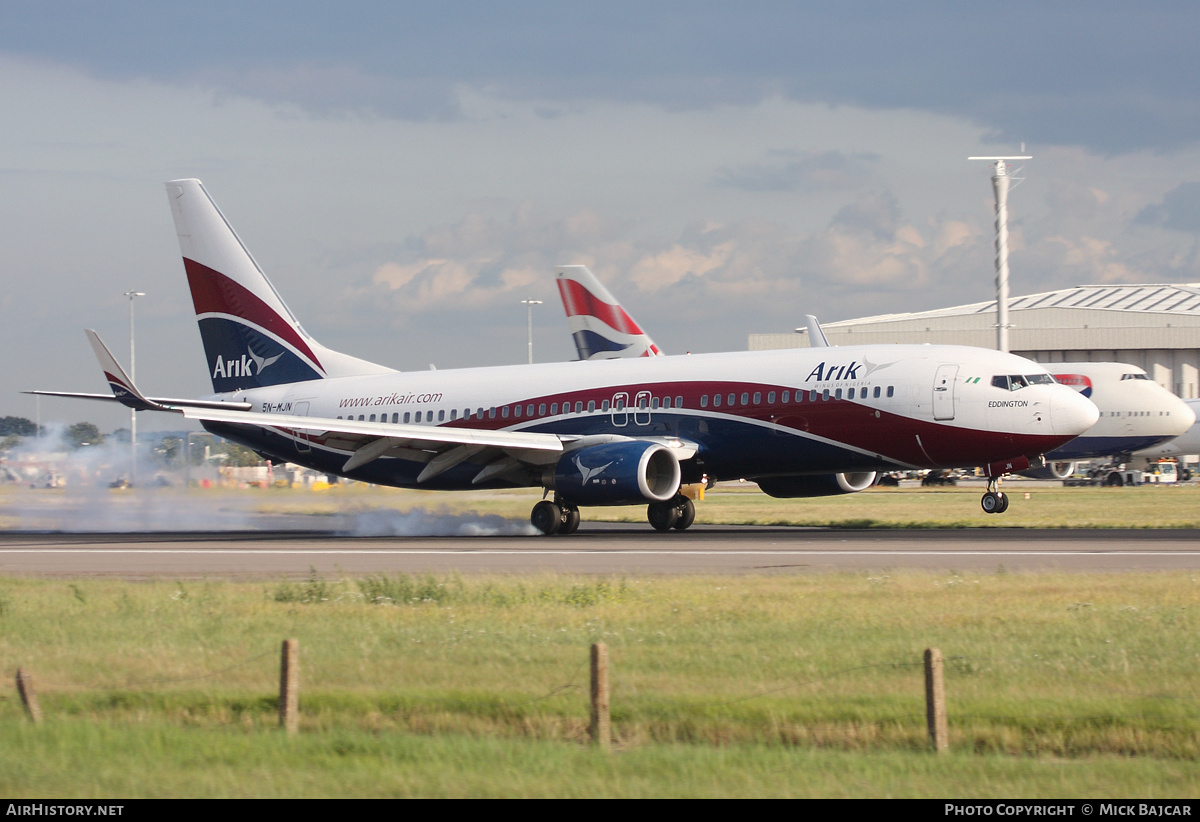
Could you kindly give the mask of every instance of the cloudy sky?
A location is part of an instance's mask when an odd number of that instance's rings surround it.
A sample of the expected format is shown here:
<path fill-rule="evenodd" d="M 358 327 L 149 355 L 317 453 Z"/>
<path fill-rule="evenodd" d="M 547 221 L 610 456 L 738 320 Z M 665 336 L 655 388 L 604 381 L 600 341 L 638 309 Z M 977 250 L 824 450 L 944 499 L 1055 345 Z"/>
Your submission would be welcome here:
<path fill-rule="evenodd" d="M 1193 3 L 966 3 L 570 2 L 108 2 L 0 2 L 0 333 L 4 348 L 0 416 L 38 413 L 23 388 L 106 390 L 81 330 L 92 326 L 127 359 L 129 289 L 148 292 L 137 304 L 137 381 L 150 393 L 180 397 L 210 390 L 162 182 L 179 177 L 200 177 L 308 331 L 329 346 L 403 370 L 521 362 L 526 356 L 525 297 L 547 301 L 535 310 L 535 359 L 574 358 L 551 273 L 555 264 L 588 263 L 668 352 L 744 350 L 749 332 L 792 330 L 806 312 L 828 321 L 986 300 L 993 292 L 991 170 L 967 155 L 1016 153 L 1023 141 L 1033 156 L 1011 198 L 1013 291 L 1017 294 L 1091 282 L 1192 282 L 1200 280 L 1200 90 L 1195 44 L 1200 34 L 1200 7 Z M 124 412 L 71 400 L 41 400 L 42 419 L 92 420 L 108 431 L 128 421 Z M 142 425 L 178 427 L 176 419 L 141 415 Z"/>

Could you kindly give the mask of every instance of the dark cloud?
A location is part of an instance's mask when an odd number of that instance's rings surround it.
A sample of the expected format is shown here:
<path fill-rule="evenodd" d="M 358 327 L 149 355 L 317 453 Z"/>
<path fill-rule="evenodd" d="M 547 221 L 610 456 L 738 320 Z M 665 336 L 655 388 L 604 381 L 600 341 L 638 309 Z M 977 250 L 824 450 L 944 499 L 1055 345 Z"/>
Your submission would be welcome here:
<path fill-rule="evenodd" d="M 1135 220 L 1138 224 L 1158 226 L 1178 231 L 1192 233 L 1200 233 L 1200 182 L 1185 182 L 1165 194 L 1161 203 L 1145 207 L 1140 211 Z"/>
<path fill-rule="evenodd" d="M 0 31 L 0 51 L 75 65 L 106 76 L 213 83 L 221 90 L 299 106 L 316 113 L 364 112 L 411 119 L 442 119 L 459 114 L 455 88 L 463 84 L 512 98 L 564 103 L 594 100 L 645 102 L 673 109 L 756 102 L 773 93 L 804 101 L 922 110 L 968 117 L 990 129 L 995 140 L 1041 144 L 1077 144 L 1108 153 L 1192 142 L 1200 131 L 1200 91 L 1190 70 L 1200 8 L 1190 3 L 1133 4 L 1102 0 L 1084 6 L 1015 0 L 1001 11 L 979 4 L 861 2 L 852 4 L 800 4 L 775 0 L 733 4 L 704 0 L 665 0 L 649 5 L 623 0 L 587 5 L 531 0 L 518 5 L 465 0 L 331 4 L 294 0 L 287 2 L 78 3 L 51 0 L 35 4 L 9 4 Z M 754 180 L 750 169 L 730 169 L 731 180 Z"/>

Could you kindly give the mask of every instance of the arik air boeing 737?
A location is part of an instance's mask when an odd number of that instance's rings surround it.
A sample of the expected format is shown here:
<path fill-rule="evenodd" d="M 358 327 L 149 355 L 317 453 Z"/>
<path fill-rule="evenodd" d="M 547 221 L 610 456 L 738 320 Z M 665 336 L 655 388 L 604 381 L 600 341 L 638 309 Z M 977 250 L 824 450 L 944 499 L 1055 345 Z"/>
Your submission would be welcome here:
<path fill-rule="evenodd" d="M 447 490 L 519 486 L 544 488 L 548 496 L 535 506 L 530 520 L 543 534 L 570 533 L 579 526 L 579 507 L 645 503 L 652 526 L 663 531 L 686 528 L 696 515 L 693 503 L 679 492 L 683 483 L 750 477 L 779 496 L 813 496 L 857 490 L 871 483 L 877 470 L 987 466 L 992 480 L 984 501 L 1003 511 L 1008 499 L 995 490 L 994 477 L 1023 467 L 1093 426 L 1098 412 L 1091 402 L 1028 359 L 969 347 L 884 345 L 640 358 L 403 373 L 325 348 L 305 332 L 197 179 L 167 182 L 167 188 L 214 393 L 198 400 L 149 397 L 138 390 L 93 331 L 88 334 L 114 394 L 38 393 L 117 400 L 135 409 L 168 412 L 199 420 L 207 430 L 272 458 L 359 480 L 386 485 Z M 1008 388 L 1014 378 L 1027 384 L 1019 393 Z"/>

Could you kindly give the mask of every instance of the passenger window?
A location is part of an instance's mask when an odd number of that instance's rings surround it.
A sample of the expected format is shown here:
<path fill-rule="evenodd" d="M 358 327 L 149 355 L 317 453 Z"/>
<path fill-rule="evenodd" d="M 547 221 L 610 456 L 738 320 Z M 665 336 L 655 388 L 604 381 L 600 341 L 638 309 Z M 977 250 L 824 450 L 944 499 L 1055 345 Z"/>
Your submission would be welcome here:
<path fill-rule="evenodd" d="M 496 407 L 491 407 L 488 411 L 488 415 L 489 419 L 494 419 L 496 416 L 496 411 L 497 411 Z"/>
<path fill-rule="evenodd" d="M 558 415 L 558 402 L 553 402 L 550 407 L 550 411 L 551 415 Z"/>
<path fill-rule="evenodd" d="M 457 418 L 457 409 L 451 409 L 450 416 L 451 421 L 455 421 Z"/>
<path fill-rule="evenodd" d="M 514 407 L 514 416 L 519 419 L 522 415 L 522 406 L 518 405 Z"/>
<path fill-rule="evenodd" d="M 546 414 L 547 407 L 545 403 L 539 404 L 538 413 L 539 416 L 545 416 Z"/>
<path fill-rule="evenodd" d="M 736 396 L 734 393 L 730 393 L 727 397 L 728 406 L 733 407 L 736 401 Z"/>
<path fill-rule="evenodd" d="M 840 388 L 836 389 L 835 399 L 840 400 L 842 399 L 842 390 L 843 389 Z"/>
<path fill-rule="evenodd" d="M 610 410 L 610 400 L 604 400 L 601 404 L 601 411 L 606 412 Z M 618 402 L 618 408 L 622 404 Z"/>
<path fill-rule="evenodd" d="M 587 406 L 587 411 L 590 413 L 594 412 L 596 407 L 596 402 L 593 400 L 589 400 Z"/>
<path fill-rule="evenodd" d="M 683 408 L 683 397 L 678 395 L 675 399 L 675 408 Z"/>
<path fill-rule="evenodd" d="M 788 391 L 783 391 L 781 397 L 782 403 L 787 405 L 790 401 L 790 390 Z M 796 397 L 796 401 L 801 403 L 802 399 L 802 393 L 797 390 Z"/>
<path fill-rule="evenodd" d="M 506 406 L 501 407 L 501 417 L 505 419 L 509 418 L 510 411 L 510 407 Z"/>
<path fill-rule="evenodd" d="M 441 422 L 445 420 L 445 409 L 439 409 L 438 414 L 438 421 Z"/>
<path fill-rule="evenodd" d="M 886 396 L 891 399 L 894 395 L 894 386 L 887 386 L 887 391 Z"/>
<path fill-rule="evenodd" d="M 364 421 L 364 415 L 361 415 L 361 413 L 358 417 L 358 421 Z"/>
<path fill-rule="evenodd" d="M 809 391 L 809 401 L 814 403 L 817 399 L 818 393 L 815 388 Z"/>
<path fill-rule="evenodd" d="M 850 399 L 854 399 L 855 397 L 855 388 L 852 387 L 848 389 L 848 394 L 847 398 Z"/>
<path fill-rule="evenodd" d="M 376 420 L 376 416 L 375 414 L 371 414 L 368 421 L 373 422 L 377 421 Z"/>
<path fill-rule="evenodd" d="M 665 409 L 670 409 L 672 406 L 672 401 L 670 396 L 662 398 L 662 407 Z M 655 402 L 658 402 L 657 397 Z"/>
<path fill-rule="evenodd" d="M 722 401 L 722 395 L 718 394 L 714 394 L 713 399 L 713 403 L 714 407 L 721 407 Z"/>
<path fill-rule="evenodd" d="M 708 395 L 702 395 L 700 401 L 700 407 L 705 409 L 708 405 Z"/>
<path fill-rule="evenodd" d="M 530 417 L 534 416 L 534 405 L 531 403 L 526 406 L 526 416 Z"/>
<path fill-rule="evenodd" d="M 873 392 L 873 397 L 877 399 L 881 396 L 881 389 L 879 386 L 875 386 Z"/>
<path fill-rule="evenodd" d="M 637 401 L 637 407 L 640 409 L 646 409 L 647 405 L 647 398 L 644 396 L 640 396 Z"/>
<path fill-rule="evenodd" d="M 651 409 L 658 409 L 660 401 L 658 397 L 653 397 L 651 404 Z M 669 403 L 669 398 L 668 401 Z"/>
<path fill-rule="evenodd" d="M 822 393 L 822 401 L 828 401 L 830 398 L 830 389 L 824 389 Z"/>
<path fill-rule="evenodd" d="M 768 397 L 767 401 L 769 405 L 774 405 L 776 400 L 776 393 L 773 391 L 768 392 Z"/>
<path fill-rule="evenodd" d="M 422 416 L 423 412 L 419 410 L 419 411 L 416 412 L 415 417 L 415 422 L 420 423 L 422 422 Z"/>
<path fill-rule="evenodd" d="M 582 413 L 583 407 L 582 401 L 575 401 L 575 413 Z"/>

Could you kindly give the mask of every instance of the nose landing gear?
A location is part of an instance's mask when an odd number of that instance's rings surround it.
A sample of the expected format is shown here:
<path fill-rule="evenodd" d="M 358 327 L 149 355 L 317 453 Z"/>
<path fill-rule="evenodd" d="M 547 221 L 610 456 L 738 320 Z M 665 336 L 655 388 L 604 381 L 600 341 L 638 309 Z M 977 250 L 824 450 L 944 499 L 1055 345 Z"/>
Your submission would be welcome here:
<path fill-rule="evenodd" d="M 1005 512 L 1009 505 L 1009 498 L 997 489 L 998 477 L 993 477 L 988 480 L 987 489 L 981 500 L 981 506 L 983 511 L 988 514 L 997 514 Z"/>

